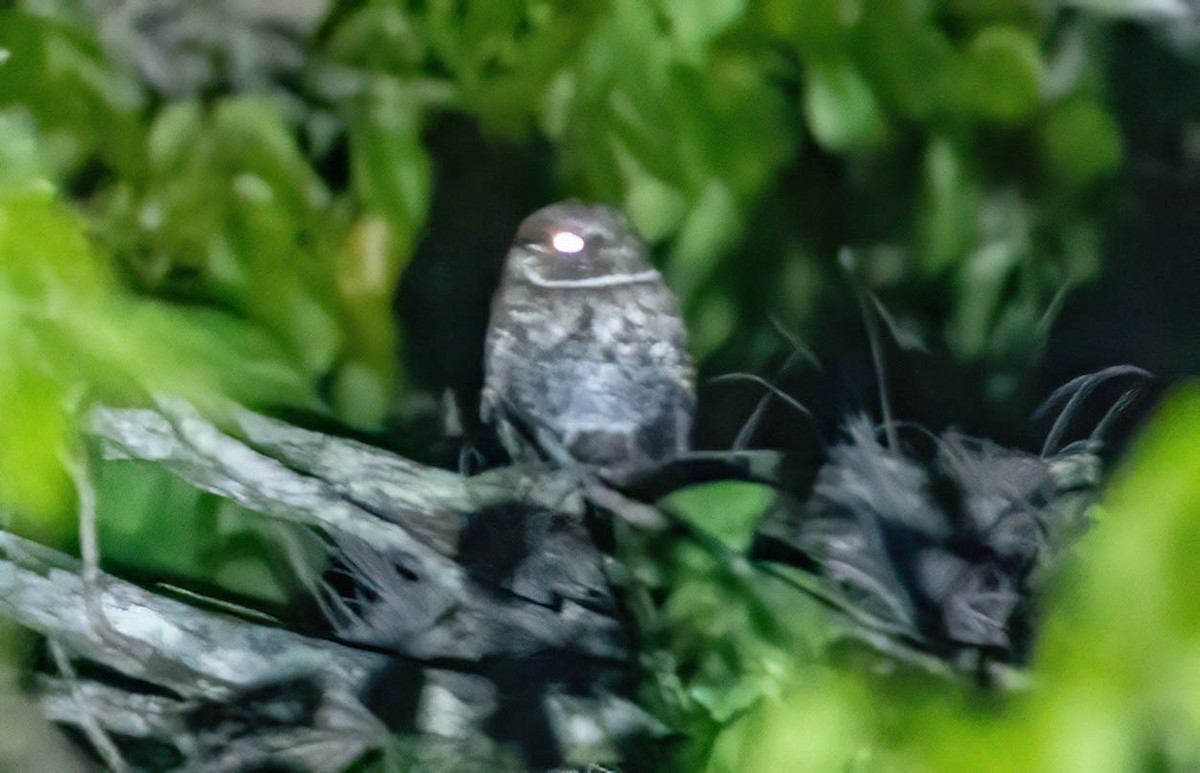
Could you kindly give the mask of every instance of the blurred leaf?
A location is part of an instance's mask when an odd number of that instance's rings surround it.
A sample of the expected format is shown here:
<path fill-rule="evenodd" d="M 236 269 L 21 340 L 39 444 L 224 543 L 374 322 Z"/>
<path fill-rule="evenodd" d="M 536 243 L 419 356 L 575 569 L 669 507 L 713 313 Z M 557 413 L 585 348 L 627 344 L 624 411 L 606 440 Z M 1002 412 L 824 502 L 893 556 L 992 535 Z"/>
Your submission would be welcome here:
<path fill-rule="evenodd" d="M 847 61 L 811 62 L 806 71 L 806 83 L 804 99 L 804 112 L 807 123 L 817 143 L 830 152 L 840 153 L 871 148 L 881 143 L 886 136 L 887 128 L 886 119 L 870 87 L 857 69 Z"/>
<path fill-rule="evenodd" d="M 552 140 L 561 141 L 567 129 L 571 114 L 571 108 L 576 96 L 576 77 L 570 69 L 563 69 L 554 76 L 545 90 L 541 110 L 541 129 Z"/>
<path fill-rule="evenodd" d="M 390 372 L 380 372 L 377 366 L 356 361 L 349 361 L 341 365 L 336 374 L 331 391 L 331 400 L 339 418 L 354 427 L 373 429 L 382 427 L 391 408 L 397 387 L 393 380 L 389 379 Z"/>
<path fill-rule="evenodd" d="M 969 360 L 989 352 L 1010 351 L 998 346 L 997 333 L 1013 323 L 1022 310 L 1022 302 L 1032 302 L 1028 295 L 1014 297 L 1009 291 L 1020 271 L 1029 261 L 1031 221 L 1032 215 L 1027 204 L 1014 191 L 1004 195 L 995 195 L 983 200 L 984 240 L 958 267 L 956 295 L 959 300 L 946 337 L 956 354 Z M 1015 351 L 1024 351 L 1033 338 L 1040 310 L 1025 309 L 1024 322 L 1008 329 Z"/>
<path fill-rule="evenodd" d="M 206 589 L 216 588 L 233 597 L 272 604 L 287 603 L 289 590 L 275 571 L 284 563 L 277 554 L 285 544 L 293 559 L 306 559 L 300 550 L 304 540 L 290 536 L 280 541 L 285 528 L 275 523 L 264 524 L 261 517 L 217 496 L 202 491 L 152 464 L 123 461 L 103 462 L 95 466 L 96 501 L 102 556 L 109 567 L 132 567 L 150 577 L 169 577 L 179 584 Z M 319 571 L 321 555 L 315 552 L 311 557 L 314 571 Z M 302 572 L 303 567 L 289 566 Z"/>
<path fill-rule="evenodd" d="M 650 174 L 642 166 L 619 140 L 613 139 L 614 155 L 626 181 L 626 200 L 623 208 L 645 240 L 651 243 L 657 242 L 677 231 L 686 211 L 687 202 L 682 192 Z"/>
<path fill-rule="evenodd" d="M 690 85 L 697 97 L 695 104 L 704 106 L 701 110 L 679 112 L 686 136 L 696 137 L 696 150 L 703 154 L 703 161 L 697 160 L 698 173 L 694 180 L 704 179 L 714 173 L 727 183 L 741 207 L 756 201 L 766 185 L 773 181 L 783 164 L 794 157 L 801 140 L 798 111 L 788 99 L 764 77 L 764 62 L 756 56 L 729 53 L 712 58 L 705 72 L 690 72 L 681 76 L 681 80 Z"/>
<path fill-rule="evenodd" d="M 211 309 L 177 310 L 124 296 L 101 256 L 85 237 L 82 220 L 47 193 L 18 193 L 0 195 L 0 354 L 4 361 L 4 403 L 12 408 L 0 430 L 0 479 L 5 481 L 0 498 L 43 528 L 51 528 L 71 498 L 61 463 L 73 452 L 73 410 L 92 394 L 108 399 L 139 400 L 150 390 L 176 391 L 204 403 L 215 394 L 297 403 L 311 401 L 311 391 L 260 332 Z"/>
<path fill-rule="evenodd" d="M 23 192 L 31 192 L 40 188 L 44 193 L 49 189 L 48 168 L 39 146 L 33 121 L 26 111 L 14 109 L 0 111 L 0 195 Z"/>
<path fill-rule="evenodd" d="M 1003 122 L 1016 122 L 1030 115 L 1038 107 L 1041 76 L 1041 63 L 1036 40 L 1029 34 L 1010 27 L 990 27 L 980 32 L 973 40 L 969 49 L 967 63 L 975 109 L 982 117 Z"/>
<path fill-rule="evenodd" d="M 808 0 L 802 12 L 797 12 L 797 6 L 788 0 L 767 0 L 761 4 L 766 24 L 773 34 L 793 42 L 806 53 L 826 54 L 844 41 L 846 28 L 857 19 L 857 3 L 840 0 Z"/>
<path fill-rule="evenodd" d="M 680 515 L 688 521 L 720 538 L 731 550 L 740 552 L 748 548 L 756 523 L 774 498 L 774 491 L 764 485 L 736 482 L 721 482 L 683 489 L 675 492 L 661 502 L 662 506 Z"/>
<path fill-rule="evenodd" d="M 1016 250 L 1013 244 L 1004 242 L 989 242 L 970 255 L 960 274 L 959 297 L 965 300 L 958 305 L 959 314 L 952 324 L 953 339 L 958 353 L 965 358 L 972 358 L 982 353 L 989 334 L 1006 285 L 1024 256 Z"/>
<path fill-rule="evenodd" d="M 148 389 L 182 394 L 199 403 L 207 403 L 211 396 L 229 397 L 254 405 L 277 405 L 314 406 L 315 400 L 312 385 L 286 356 L 275 340 L 256 327 L 219 309 L 174 307 L 161 303 L 126 301 L 112 308 L 114 330 L 112 336 L 96 341 L 108 345 L 119 365 L 138 376 Z M 87 331 L 80 331 L 81 339 L 87 340 Z"/>
<path fill-rule="evenodd" d="M 728 730 L 734 737 L 717 741 L 730 745 L 725 751 L 728 767 L 708 768 L 714 773 L 719 770 L 737 771 L 794 770 L 831 771 L 853 768 L 852 762 L 862 757 L 872 741 L 871 712 L 865 709 L 870 699 L 850 682 L 825 671 L 814 671 L 782 701 L 766 701 Z"/>
<path fill-rule="evenodd" d="M 105 559 L 115 565 L 131 565 L 155 575 L 200 579 L 210 576 L 212 555 L 218 542 L 214 519 L 219 498 L 201 491 L 167 472 L 148 464 L 122 461 L 102 463 L 96 466 L 95 485 L 101 545 Z"/>
<path fill-rule="evenodd" d="M 706 184 L 683 223 L 673 248 L 669 268 L 672 285 L 685 301 L 698 286 L 712 275 L 718 258 L 732 243 L 741 229 L 737 205 L 730 190 L 722 181 L 713 179 Z"/>
<path fill-rule="evenodd" d="M 1185 23 L 1194 20 L 1194 9 L 1184 0 L 1072 0 L 1072 5 L 1084 9 L 1145 22 L 1177 21 Z"/>
<path fill-rule="evenodd" d="M 686 0 L 662 0 L 663 9 L 674 33 L 689 58 L 701 62 L 706 47 L 711 41 L 737 21 L 745 11 L 747 0 L 715 0 L 697 3 Z"/>
<path fill-rule="evenodd" d="M 114 231 L 119 249 L 140 275 L 166 286 L 150 288 L 169 291 L 175 281 L 187 282 L 175 292 L 199 296 L 237 309 L 274 332 L 308 373 L 320 373 L 332 365 L 343 337 L 333 316 L 332 261 L 324 258 L 333 248 L 341 225 L 330 210 L 330 194 L 299 150 L 277 105 L 270 100 L 244 97 L 221 100 L 207 113 L 196 103 L 176 103 L 160 114 L 150 133 L 150 170 L 127 198 L 114 198 L 115 212 L 127 221 Z"/>
<path fill-rule="evenodd" d="M 73 489 L 61 462 L 73 451 L 73 434 L 67 418 L 68 398 L 63 384 L 31 369 L 25 364 L 4 356 L 0 361 L 0 402 L 5 408 L 0 414 L 0 500 L 5 506 L 5 528 L 51 544 L 62 543 L 74 530 Z"/>
<path fill-rule="evenodd" d="M 342 19 L 333 29 L 324 47 L 324 54 L 341 62 L 368 70 L 398 73 L 415 69 L 425 53 L 425 41 L 409 13 L 398 3 L 373 2 L 367 3 Z"/>
<path fill-rule="evenodd" d="M 153 123 L 147 141 L 147 149 L 151 164 L 155 167 L 165 169 L 178 169 L 186 164 L 189 152 L 197 142 L 201 141 L 200 135 L 203 129 L 203 116 L 200 104 L 195 101 L 180 101 L 167 105 Z"/>
<path fill-rule="evenodd" d="M 639 174 L 632 179 L 629 185 L 624 209 L 628 212 L 638 230 L 646 240 L 653 243 L 676 231 L 686 210 L 686 201 L 681 193 L 658 179 L 644 174 Z"/>
<path fill-rule="evenodd" d="M 484 64 L 503 56 L 511 46 L 521 19 L 522 4 L 516 0 L 492 0 L 485 2 L 466 4 L 437 0 L 431 4 L 429 15 L 431 37 L 439 47 L 439 53 L 463 76 L 475 78 Z"/>
<path fill-rule="evenodd" d="M 530 132 L 539 115 L 547 131 L 554 134 L 553 108 L 571 94 L 560 91 L 555 93 L 553 87 L 576 82 L 576 76 L 586 77 L 580 70 L 578 59 L 602 7 L 598 2 L 526 5 L 524 18 L 504 56 L 483 64 L 486 69 L 482 77 L 460 84 L 485 130 L 510 139 L 530 142 Z"/>
<path fill-rule="evenodd" d="M 372 80 L 357 120 L 351 122 L 349 126 L 354 182 L 358 194 L 367 207 L 385 216 L 393 228 L 396 246 L 410 247 L 423 224 L 429 201 L 431 183 L 429 161 L 420 141 L 420 115 L 416 102 L 400 83 L 390 79 L 378 78 Z"/>
<path fill-rule="evenodd" d="M 689 347 L 695 356 L 702 359 L 710 355 L 728 340 L 738 321 L 738 310 L 730 296 L 717 289 L 699 295 L 687 312 L 690 334 Z"/>
<path fill-rule="evenodd" d="M 259 178 L 268 186 L 263 191 L 264 198 L 279 205 L 294 217 L 328 205 L 328 192 L 297 146 L 293 134 L 276 102 L 251 96 L 220 101 L 212 116 L 212 130 L 221 143 L 219 150 L 230 165 L 234 181 L 248 179 L 243 174 Z M 254 194 L 243 193 L 243 198 L 255 198 Z"/>
<path fill-rule="evenodd" d="M 118 169 L 136 169 L 141 163 L 142 130 L 136 117 L 145 98 L 133 79 L 103 60 L 98 44 L 81 30 L 50 16 L 41 16 L 14 10 L 0 9 L 0 48 L 8 52 L 0 71 L 0 107 L 21 105 L 32 114 L 42 133 L 54 132 L 60 138 L 52 158 L 46 159 L 58 175 L 74 174 L 96 154 Z"/>
<path fill-rule="evenodd" d="M 1048 176 L 1056 182 L 1069 186 L 1084 186 L 1111 175 L 1119 168 L 1123 157 L 1122 142 L 1118 127 L 1112 117 L 1093 101 L 1081 98 L 1076 98 L 1056 106 L 1047 117 L 1042 129 L 1042 144 Z"/>
<path fill-rule="evenodd" d="M 926 150 L 923 160 L 923 185 L 920 229 L 922 262 L 926 271 L 935 274 L 943 272 L 959 262 L 978 236 L 977 216 L 980 198 L 978 187 L 967 168 L 965 159 L 952 141 L 944 137 L 933 137 Z"/>
<path fill-rule="evenodd" d="M 333 402 L 339 416 L 356 427 L 380 427 L 398 390 L 397 341 L 395 319 L 392 304 L 396 286 L 409 256 L 410 243 L 397 239 L 389 222 L 379 215 L 367 215 L 354 225 L 337 257 L 337 289 L 342 312 L 347 361 L 340 368 L 333 387 Z"/>
<path fill-rule="evenodd" d="M 1065 686 L 1057 710 L 1077 712 L 1075 732 L 1082 730 L 1083 712 L 1108 721 L 1107 730 L 1125 735 L 1118 748 L 1126 754 L 1137 751 L 1149 734 L 1160 743 L 1179 742 L 1194 761 L 1200 757 L 1200 607 L 1191 580 L 1200 541 L 1200 448 L 1200 384 L 1184 383 L 1163 404 L 1106 497 L 1104 518 L 1087 543 L 1078 570 L 1063 578 L 1041 658 L 1048 679 Z M 1108 770 L 1127 769 L 1119 755 L 1107 763 Z M 1063 733 L 1061 743 L 1083 741 Z M 1138 603 L 1124 603 L 1133 589 Z"/>
<path fill-rule="evenodd" d="M 989 23 L 1004 22 L 1009 24 L 1034 26 L 1040 23 L 1047 9 L 1037 0 L 939 0 L 938 5 L 942 12 L 953 17 L 956 22 L 975 28 Z"/>
<path fill-rule="evenodd" d="M 883 103 L 912 119 L 928 120 L 941 114 L 952 115 L 961 110 L 965 90 L 960 71 L 962 55 L 956 50 L 950 38 L 927 16 L 929 4 L 898 2 L 894 0 L 877 0 L 861 4 L 862 18 L 854 43 L 855 62 L 867 76 L 873 90 Z"/>

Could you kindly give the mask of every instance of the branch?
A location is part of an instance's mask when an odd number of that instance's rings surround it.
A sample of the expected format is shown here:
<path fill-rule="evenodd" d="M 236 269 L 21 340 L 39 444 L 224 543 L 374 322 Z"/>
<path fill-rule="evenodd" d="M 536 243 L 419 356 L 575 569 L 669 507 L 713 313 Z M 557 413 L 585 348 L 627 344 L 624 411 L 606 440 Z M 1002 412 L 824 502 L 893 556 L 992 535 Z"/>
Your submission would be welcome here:
<path fill-rule="evenodd" d="M 93 591 L 102 626 L 89 613 L 79 561 L 8 533 L 0 532 L 0 615 L 59 642 L 72 653 L 188 698 L 219 699 L 267 679 L 315 675 L 325 684 L 351 694 L 360 689 L 369 673 L 383 664 L 383 656 L 276 628 L 271 628 L 203 610 L 149 592 L 102 572 Z"/>
<path fill-rule="evenodd" d="M 600 556 L 587 531 L 584 506 L 573 479 L 565 472 L 530 475 L 513 467 L 470 479 L 443 470 L 426 467 L 360 443 L 304 430 L 243 411 L 233 411 L 233 423 L 246 440 L 223 432 L 184 403 L 163 401 L 161 410 L 97 409 L 90 422 L 107 458 L 153 461 L 198 487 L 233 500 L 262 515 L 317 529 L 334 542 L 348 573 L 378 599 L 361 609 L 335 602 L 338 633 L 348 640 L 423 659 L 479 660 L 492 655 L 523 656 L 542 650 L 573 650 L 596 658 L 624 661 L 627 652 Z"/>

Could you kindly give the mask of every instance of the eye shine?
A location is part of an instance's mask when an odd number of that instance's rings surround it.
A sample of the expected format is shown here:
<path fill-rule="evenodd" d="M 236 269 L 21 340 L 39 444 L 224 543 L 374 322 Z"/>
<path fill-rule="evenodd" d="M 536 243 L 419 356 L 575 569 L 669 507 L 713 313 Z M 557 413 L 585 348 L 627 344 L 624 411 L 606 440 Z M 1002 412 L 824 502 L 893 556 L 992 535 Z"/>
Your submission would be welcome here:
<path fill-rule="evenodd" d="M 540 209 L 525 219 L 507 256 L 501 282 L 494 298 L 485 354 L 485 381 L 481 409 L 484 420 L 494 422 L 502 443 L 515 459 L 545 458 L 566 466 L 581 466 L 618 485 L 629 483 L 687 451 L 694 412 L 694 373 L 678 301 L 648 260 L 647 250 L 621 213 L 610 207 L 564 202 Z"/>
<path fill-rule="evenodd" d="M 583 251 L 585 244 L 584 240 L 579 235 L 569 231 L 560 231 L 553 236 L 552 243 L 555 249 L 561 253 L 570 254 L 575 254 Z"/>

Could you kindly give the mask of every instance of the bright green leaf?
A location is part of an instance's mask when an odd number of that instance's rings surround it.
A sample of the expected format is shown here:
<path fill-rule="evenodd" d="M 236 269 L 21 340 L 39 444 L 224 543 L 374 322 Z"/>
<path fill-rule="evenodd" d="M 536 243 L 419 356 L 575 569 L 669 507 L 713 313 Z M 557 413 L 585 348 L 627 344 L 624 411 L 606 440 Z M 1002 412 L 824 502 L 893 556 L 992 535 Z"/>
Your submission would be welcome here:
<path fill-rule="evenodd" d="M 837 153 L 874 148 L 883 141 L 887 132 L 887 121 L 869 85 L 858 70 L 847 61 L 822 61 L 810 63 L 807 69 L 803 106 L 806 122 L 816 142 L 827 150 Z"/>
<path fill-rule="evenodd" d="M 679 514 L 690 522 L 722 539 L 732 549 L 739 551 L 747 548 L 758 520 L 773 500 L 776 493 L 768 487 L 757 484 L 737 482 L 720 482 L 705 485 L 686 488 L 672 494 L 661 502 L 663 506 Z"/>
<path fill-rule="evenodd" d="M 48 169 L 39 146 L 33 121 L 26 111 L 11 109 L 0 112 L 0 195 L 40 188 L 44 192 L 49 189 L 50 184 L 47 178 Z"/>

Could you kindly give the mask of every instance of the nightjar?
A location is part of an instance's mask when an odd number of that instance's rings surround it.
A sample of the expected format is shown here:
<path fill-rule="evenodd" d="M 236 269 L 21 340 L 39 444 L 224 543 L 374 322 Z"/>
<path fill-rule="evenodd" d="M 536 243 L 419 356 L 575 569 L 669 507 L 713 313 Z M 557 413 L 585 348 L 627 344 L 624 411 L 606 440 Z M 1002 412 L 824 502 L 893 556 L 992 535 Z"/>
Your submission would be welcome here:
<path fill-rule="evenodd" d="M 611 207 L 568 201 L 541 208 L 523 221 L 508 254 L 499 288 L 494 298 L 485 351 L 485 382 L 480 410 L 484 421 L 495 422 L 502 444 L 517 459 L 544 457 L 566 466 L 582 466 L 615 485 L 629 483 L 687 450 L 694 411 L 694 372 L 678 301 L 648 260 L 647 249 L 623 215 Z"/>

